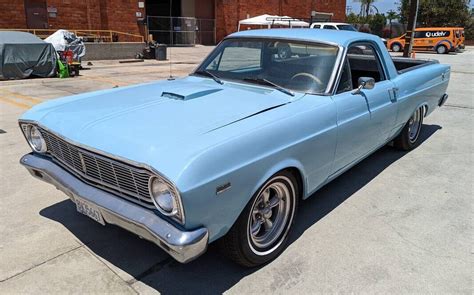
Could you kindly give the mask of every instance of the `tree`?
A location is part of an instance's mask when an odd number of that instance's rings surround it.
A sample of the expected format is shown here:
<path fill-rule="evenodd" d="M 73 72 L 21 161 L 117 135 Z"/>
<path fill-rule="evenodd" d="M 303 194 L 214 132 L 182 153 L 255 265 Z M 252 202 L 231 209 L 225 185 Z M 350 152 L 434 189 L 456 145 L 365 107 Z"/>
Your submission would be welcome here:
<path fill-rule="evenodd" d="M 419 0 L 419 6 L 417 18 L 418 27 L 423 27 L 432 26 L 436 27 L 449 26 L 467 26 L 470 18 L 469 7 L 469 0 Z M 399 8 L 400 14 L 400 19 L 402 23 L 407 23 L 409 12 L 409 0 L 400 0 L 400 4 Z"/>
<path fill-rule="evenodd" d="M 369 16 L 370 12 L 370 8 L 373 4 L 376 1 L 374 0 L 355 0 L 355 2 L 360 2 L 361 4 L 361 15 L 366 17 Z"/>
<path fill-rule="evenodd" d="M 352 12 L 346 16 L 346 19 L 347 23 L 357 25 L 355 24 L 360 24 L 360 17 L 354 13 Z"/>
<path fill-rule="evenodd" d="M 389 10 L 387 13 L 386 18 L 389 20 L 390 30 L 389 38 L 392 38 L 392 20 L 399 18 L 399 14 L 398 14 L 394 11 L 393 10 Z"/>
<path fill-rule="evenodd" d="M 375 34 L 379 36 L 382 36 L 383 29 L 386 23 L 386 17 L 382 14 L 376 13 L 378 14 L 370 15 L 367 19 L 367 21 L 373 34 Z"/>

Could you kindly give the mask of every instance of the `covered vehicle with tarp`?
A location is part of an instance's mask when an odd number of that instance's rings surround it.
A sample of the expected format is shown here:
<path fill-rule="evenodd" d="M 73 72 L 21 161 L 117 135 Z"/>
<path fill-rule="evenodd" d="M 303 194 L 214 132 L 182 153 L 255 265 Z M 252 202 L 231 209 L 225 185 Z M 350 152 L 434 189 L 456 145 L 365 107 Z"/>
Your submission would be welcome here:
<path fill-rule="evenodd" d="M 86 49 L 82 38 L 77 36 L 73 33 L 63 29 L 57 31 L 45 39 L 44 41 L 52 44 L 57 52 L 59 53 L 68 51 L 72 51 L 73 57 L 72 55 L 73 60 L 78 61 L 85 55 Z"/>
<path fill-rule="evenodd" d="M 51 77 L 56 75 L 57 55 L 53 45 L 45 42 L 36 36 L 29 33 L 9 31 L 0 31 L 0 80 L 27 78 L 31 76 L 36 77 Z"/>

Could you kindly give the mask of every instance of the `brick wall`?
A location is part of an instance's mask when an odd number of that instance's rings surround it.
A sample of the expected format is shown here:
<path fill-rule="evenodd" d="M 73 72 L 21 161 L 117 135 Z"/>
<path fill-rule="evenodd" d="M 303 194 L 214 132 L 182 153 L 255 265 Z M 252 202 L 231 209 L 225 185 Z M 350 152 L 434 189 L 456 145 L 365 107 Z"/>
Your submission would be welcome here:
<path fill-rule="evenodd" d="M 57 10 L 57 17 L 48 17 L 48 24 L 50 29 L 102 29 L 100 13 L 100 1 L 98 0 L 81 1 L 69 0 L 47 0 L 47 7 L 55 7 Z"/>
<path fill-rule="evenodd" d="M 47 6 L 57 8 L 57 17 L 48 17 L 48 24 L 51 29 L 80 29 L 84 30 L 91 29 L 112 30 L 136 34 L 144 34 L 143 26 L 137 24 L 136 12 L 141 12 L 145 17 L 145 9 L 138 9 L 138 2 L 142 0 L 47 0 Z M 309 18 L 312 10 L 323 12 L 334 12 L 334 21 L 345 21 L 345 14 L 346 0 L 215 0 L 216 33 L 217 41 L 237 30 L 238 21 L 245 18 L 265 14 L 285 15 L 297 18 Z M 26 28 L 26 23 L 24 1 L 20 0 L 0 0 L 0 28 Z M 123 37 L 118 41 L 136 41 L 136 39 Z M 196 0 L 196 5 L 201 1 Z"/>
<path fill-rule="evenodd" d="M 0 28 L 26 28 L 26 19 L 25 14 L 24 1 L 0 0 Z"/>
<path fill-rule="evenodd" d="M 346 0 L 216 0 L 216 36 L 218 41 L 230 33 L 237 31 L 238 21 L 248 17 L 253 17 L 264 14 L 279 15 L 284 15 L 296 18 L 310 18 L 310 13 L 314 10 L 320 12 L 330 12 L 334 13 L 333 21 L 345 21 L 345 16 Z"/>
<path fill-rule="evenodd" d="M 144 9 L 139 9 L 138 4 L 139 0 L 85 0 L 81 1 L 77 0 L 47 0 L 46 2 L 48 7 L 57 9 L 56 17 L 48 17 L 48 25 L 50 29 L 66 29 L 97 30 L 111 30 L 135 34 L 141 34 L 140 26 L 137 23 L 137 19 L 136 12 L 141 12 L 144 17 L 145 13 Z M 0 28 L 27 28 L 25 12 L 24 1 L 20 0 L 0 0 Z M 119 41 L 135 41 L 138 39 L 119 35 Z"/>
<path fill-rule="evenodd" d="M 144 16 L 145 10 L 138 8 L 138 0 L 88 0 L 84 1 L 68 0 L 48 0 L 48 6 L 55 6 L 58 10 L 57 18 L 49 18 L 48 21 L 50 28 L 88 29 L 89 30 L 99 29 L 104 30 L 111 30 L 134 34 L 140 34 L 140 29 L 137 21 L 136 12 L 141 12 Z M 132 39 L 119 35 L 121 41 L 132 41 L 137 39 Z"/>

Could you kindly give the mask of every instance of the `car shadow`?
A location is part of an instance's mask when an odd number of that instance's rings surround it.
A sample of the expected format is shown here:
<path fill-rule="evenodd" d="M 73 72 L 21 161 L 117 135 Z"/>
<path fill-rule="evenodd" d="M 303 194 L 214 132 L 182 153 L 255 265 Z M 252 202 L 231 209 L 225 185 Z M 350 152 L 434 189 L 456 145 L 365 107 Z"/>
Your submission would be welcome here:
<path fill-rule="evenodd" d="M 175 261 L 153 243 L 140 239 L 135 235 L 112 225 L 103 227 L 88 218 L 80 216 L 76 211 L 75 206 L 71 201 L 66 200 L 40 210 L 40 215 L 62 224 L 104 262 L 111 264 L 120 269 L 130 276 L 129 283 L 139 281 L 157 290 L 161 293 L 191 293 L 219 294 L 224 292 L 248 275 L 254 272 L 260 268 L 247 269 L 239 266 L 221 256 L 216 246 L 212 243 L 204 255 L 187 264 L 181 264 Z M 289 238 L 290 244 L 297 240 L 305 231 L 320 220 L 363 187 L 389 166 L 408 153 L 385 146 L 319 190 L 306 200 L 300 203 L 299 210 L 292 233 Z M 420 136 L 421 144 L 442 127 L 435 125 L 428 125 L 424 124 Z"/>

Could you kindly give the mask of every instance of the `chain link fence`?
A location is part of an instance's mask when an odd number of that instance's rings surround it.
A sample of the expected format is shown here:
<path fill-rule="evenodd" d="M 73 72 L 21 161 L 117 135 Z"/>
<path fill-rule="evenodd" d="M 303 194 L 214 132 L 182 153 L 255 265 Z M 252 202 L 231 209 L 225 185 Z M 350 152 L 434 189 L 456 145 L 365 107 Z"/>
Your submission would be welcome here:
<path fill-rule="evenodd" d="M 195 44 L 210 45 L 215 45 L 216 40 L 215 33 L 215 19 L 199 19 L 191 17 L 176 17 L 154 16 L 147 16 L 147 25 L 149 33 L 153 36 L 153 39 L 159 43 L 178 46 L 194 46 Z"/>

